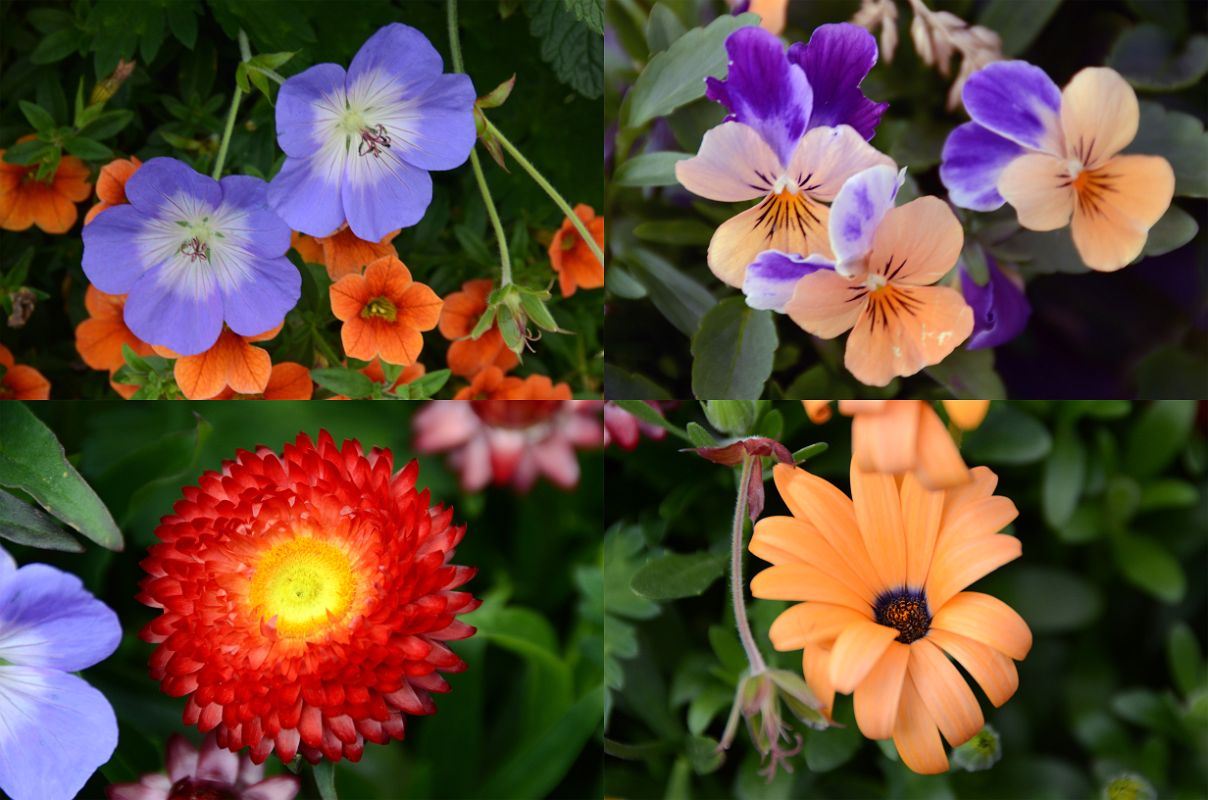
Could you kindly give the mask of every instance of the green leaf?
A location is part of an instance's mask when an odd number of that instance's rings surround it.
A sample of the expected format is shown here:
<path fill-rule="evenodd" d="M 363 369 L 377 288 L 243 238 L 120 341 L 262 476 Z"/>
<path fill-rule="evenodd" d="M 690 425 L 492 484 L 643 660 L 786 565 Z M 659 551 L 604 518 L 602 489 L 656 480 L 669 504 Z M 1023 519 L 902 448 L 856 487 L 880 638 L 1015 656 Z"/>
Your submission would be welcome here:
<path fill-rule="evenodd" d="M 576 18 L 585 23 L 592 30 L 598 34 L 603 34 L 604 26 L 604 0 L 564 0 L 567 8 L 574 14 Z"/>
<path fill-rule="evenodd" d="M 722 575 L 725 569 L 725 556 L 704 552 L 686 554 L 668 553 L 647 562 L 634 574 L 631 585 L 634 591 L 646 598 L 659 601 L 671 600 L 700 595 Z"/>
<path fill-rule="evenodd" d="M 1190 695 L 1204 680 L 1204 663 L 1195 633 L 1187 623 L 1180 621 L 1172 625 L 1167 643 L 1167 653 L 1168 661 L 1175 685 L 1184 696 Z"/>
<path fill-rule="evenodd" d="M 1129 432 L 1126 447 L 1125 463 L 1128 473 L 1138 478 L 1146 478 L 1158 475 L 1184 448 L 1190 436 L 1195 415 L 1195 402 L 1188 400 L 1159 400 L 1153 402 L 1141 415 Z"/>
<path fill-rule="evenodd" d="M 1168 603 L 1178 603 L 1186 592 L 1186 579 L 1178 560 L 1163 546 L 1149 537 L 1129 534 L 1122 534 L 1113 540 L 1113 551 L 1118 568 L 1130 582 L 1154 596 Z"/>
<path fill-rule="evenodd" d="M 112 550 L 121 550 L 123 545 L 122 535 L 107 508 L 66 458 L 64 451 L 52 432 L 22 403 L 11 402 L 0 405 L 0 485 L 23 490 L 48 512 L 99 545 Z"/>
<path fill-rule="evenodd" d="M 992 347 L 974 350 L 957 349 L 940 363 L 926 368 L 925 373 L 943 386 L 957 399 L 1006 399 L 1006 388 L 995 369 L 995 356 Z M 813 396 L 809 399 L 817 399 Z"/>
<path fill-rule="evenodd" d="M 40 65 L 55 63 L 75 53 L 83 43 L 86 34 L 73 27 L 67 27 L 56 31 L 43 38 L 30 54 L 29 58 L 31 63 Z"/>
<path fill-rule="evenodd" d="M 763 394 L 764 386 L 771 374 L 774 355 L 778 342 L 776 331 L 770 312 L 750 308 L 742 297 L 731 297 L 719 303 L 705 314 L 692 341 L 692 391 L 699 399 L 757 399 Z"/>
<path fill-rule="evenodd" d="M 51 114 L 39 106 L 26 100 L 20 100 L 19 104 L 21 111 L 32 127 L 40 134 L 50 134 L 55 127 L 55 122 Z"/>
<path fill-rule="evenodd" d="M 188 49 L 192 50 L 195 44 L 197 31 L 196 7 L 193 3 L 179 2 L 171 2 L 166 5 L 167 22 L 172 35 Z"/>
<path fill-rule="evenodd" d="M 677 220 L 660 220 L 643 222 L 634 227 L 634 234 L 637 238 L 647 241 L 671 245 L 688 245 L 705 246 L 709 244 L 715 229 L 696 219 L 679 219 Z"/>
<path fill-rule="evenodd" d="M 1072 513 L 1066 522 L 1056 528 L 1056 533 L 1062 541 L 1073 544 L 1080 544 L 1095 540 L 1101 536 L 1105 528 L 1105 522 L 1102 506 L 1097 503 L 1085 502 Z"/>
<path fill-rule="evenodd" d="M 610 400 L 621 398 L 648 398 L 654 400 L 667 400 L 671 399 L 669 392 L 643 375 L 627 371 L 605 362 L 604 369 L 605 397 Z M 615 271 L 615 267 L 609 271 Z"/>
<path fill-rule="evenodd" d="M 38 548 L 71 552 L 83 552 L 83 546 L 60 527 L 53 518 L 36 508 L 20 500 L 7 492 L 0 490 L 0 537 L 24 545 Z"/>
<path fill-rule="evenodd" d="M 804 752 L 806 764 L 813 773 L 826 772 L 836 769 L 849 761 L 860 748 L 862 741 L 857 726 L 849 724 L 845 727 L 837 727 L 820 730 L 809 729 L 804 732 Z"/>
<path fill-rule="evenodd" d="M 1137 508 L 1139 512 L 1163 509 L 1195 507 L 1199 497 L 1199 491 L 1193 484 L 1177 479 L 1158 479 L 1142 486 Z"/>
<path fill-rule="evenodd" d="M 312 379 L 321 386 L 336 394 L 344 395 L 352 399 L 361 399 L 369 396 L 374 391 L 374 384 L 371 379 L 358 371 L 345 368 L 325 368 L 311 370 Z"/>
<path fill-rule="evenodd" d="M 417 400 L 431 398 L 444 387 L 451 376 L 451 371 L 447 369 L 441 369 L 424 375 L 412 382 L 399 387 L 396 393 L 401 397 L 406 389 L 407 399 Z"/>
<path fill-rule="evenodd" d="M 626 270 L 618 264 L 615 263 L 606 270 L 605 281 L 606 291 L 621 298 L 633 300 L 640 299 L 647 295 L 646 288 Z"/>
<path fill-rule="evenodd" d="M 1038 462 L 1048 454 L 1052 445 L 1052 439 L 1046 427 L 1029 414 L 1011 405 L 1004 403 L 994 403 L 982 426 L 966 435 L 963 448 L 970 463 L 1001 464 L 1026 464 Z"/>
<path fill-rule="evenodd" d="M 47 142 L 35 139 L 28 141 L 17 143 L 6 149 L 4 153 L 4 161 L 15 164 L 24 165 L 32 164 L 41 160 L 53 151 L 54 146 Z"/>
<path fill-rule="evenodd" d="M 102 140 L 110 137 L 116 134 L 126 127 L 134 118 L 133 112 L 123 109 L 113 109 L 102 113 L 98 115 L 82 127 L 79 131 L 79 135 L 93 139 Z"/>
<path fill-rule="evenodd" d="M 684 25 L 670 8 L 663 3 L 659 2 L 651 9 L 647 22 L 645 36 L 649 54 L 654 54 L 665 50 L 685 33 Z"/>
<path fill-rule="evenodd" d="M 695 422 L 689 422 L 686 427 L 686 431 L 694 446 L 699 447 L 713 447 L 717 446 L 717 442 L 711 434 L 703 427 Z"/>
<path fill-rule="evenodd" d="M 618 407 L 645 422 L 668 431 L 682 438 L 687 438 L 685 432 L 670 422 L 656 409 L 643 400 L 619 399 L 614 401 Z"/>
<path fill-rule="evenodd" d="M 716 304 L 716 300 L 705 288 L 679 270 L 663 257 L 643 248 L 633 248 L 629 255 L 631 267 L 635 277 L 645 286 L 653 303 L 668 321 L 686 335 L 691 336 L 696 333 L 706 312 Z"/>
<path fill-rule="evenodd" d="M 685 747 L 688 758 L 694 772 L 699 775 L 706 775 L 716 771 L 722 764 L 724 760 L 724 752 L 718 748 L 718 740 L 705 736 L 693 735 L 686 740 Z"/>
<path fill-rule="evenodd" d="M 589 25 L 582 22 L 569 10 L 563 0 L 527 0 L 526 9 L 530 17 L 530 32 L 541 39 L 541 58 L 552 66 L 559 79 L 587 99 L 597 99 L 603 95 L 603 36 Z"/>
<path fill-rule="evenodd" d="M 1106 65 L 1114 69 L 1138 89 L 1156 91 L 1176 91 L 1195 85 L 1208 71 L 1208 36 L 1195 34 L 1188 38 L 1180 50 L 1174 35 L 1156 24 L 1143 23 L 1125 31 L 1119 36 L 1107 58 Z"/>
<path fill-rule="evenodd" d="M 1059 633 L 1084 627 L 1097 617 L 1102 609 L 1102 599 L 1096 586 L 1088 580 L 1070 571 L 1055 567 L 1022 564 L 1009 567 L 985 580 L 984 592 L 997 596 L 1017 611 L 1025 620 L 1035 633 Z"/>
<path fill-rule="evenodd" d="M 657 615 L 660 610 L 659 605 L 636 593 L 631 585 L 634 574 L 639 568 L 636 558 L 645 546 L 641 527 L 615 525 L 605 535 L 603 548 L 604 590 L 607 613 L 633 619 L 648 619 Z"/>
<path fill-rule="evenodd" d="M 249 60 L 249 65 L 261 67 L 271 70 L 276 70 L 288 62 L 295 56 L 297 51 L 282 51 L 284 52 L 264 53 L 258 54 Z"/>
<path fill-rule="evenodd" d="M 1199 229 L 1198 223 L 1191 215 L 1178 206 L 1172 204 L 1165 213 L 1149 231 L 1141 257 L 1158 256 L 1176 250 L 1194 239 Z"/>
<path fill-rule="evenodd" d="M 991 0 L 985 7 L 978 19 L 978 24 L 997 32 L 1001 37 L 1003 54 L 1009 58 L 1021 54 L 1031 45 L 1061 4 L 1061 0 Z"/>
<path fill-rule="evenodd" d="M 1176 180 L 1175 192 L 1176 196 L 1208 197 L 1208 134 L 1199 120 L 1191 115 L 1175 111 L 1168 111 L 1159 103 L 1142 100 L 1140 104 L 1140 121 L 1137 135 L 1124 152 L 1128 153 L 1158 155 L 1167 159 L 1174 171 Z"/>
<path fill-rule="evenodd" d="M 626 127 L 638 127 L 657 117 L 666 115 L 677 108 L 704 96 L 706 90 L 705 81 L 707 77 L 723 77 L 727 67 L 727 56 L 724 46 L 725 39 L 738 28 L 759 24 L 758 15 L 747 13 L 738 16 L 720 15 L 708 27 L 693 29 L 678 39 L 665 51 L 654 56 L 630 89 L 623 108 L 622 124 Z"/>
<path fill-rule="evenodd" d="M 335 765 L 329 761 L 324 759 L 312 767 L 314 780 L 321 800 L 339 800 L 335 784 Z"/>
<path fill-rule="evenodd" d="M 1059 428 L 1054 439 L 1053 447 L 1045 463 L 1042 475 L 1041 504 L 1046 522 L 1054 529 L 1059 529 L 1067 523 L 1073 514 L 1083 490 L 1086 467 L 1086 454 L 1073 424 L 1066 424 Z"/>
<path fill-rule="evenodd" d="M 114 154 L 108 147 L 92 139 L 80 136 L 76 136 L 65 141 L 66 150 L 76 156 L 87 161 L 103 160 L 112 158 Z"/>
<path fill-rule="evenodd" d="M 675 163 L 693 156 L 689 153 L 666 151 L 637 155 L 624 161 L 616 171 L 611 181 L 612 185 L 638 187 L 667 186 L 679 185 L 675 172 Z"/>

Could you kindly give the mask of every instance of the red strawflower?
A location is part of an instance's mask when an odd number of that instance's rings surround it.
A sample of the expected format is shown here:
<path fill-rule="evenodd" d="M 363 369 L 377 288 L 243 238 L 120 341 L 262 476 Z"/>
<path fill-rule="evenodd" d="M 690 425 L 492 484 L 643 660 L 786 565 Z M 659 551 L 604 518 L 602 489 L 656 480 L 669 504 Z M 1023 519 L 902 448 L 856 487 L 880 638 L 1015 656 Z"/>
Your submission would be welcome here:
<path fill-rule="evenodd" d="M 233 751 L 250 746 L 253 763 L 261 764 L 274 749 L 286 763 L 300 752 L 308 761 L 360 759 L 365 740 L 381 744 L 404 736 L 404 716 L 435 713 L 431 694 L 450 691 L 441 673 L 460 672 L 467 666 L 445 643 L 471 636 L 475 629 L 455 618 L 479 605 L 469 592 L 453 591 L 473 577 L 474 569 L 449 563 L 466 528 L 452 524 L 453 509 L 431 505 L 428 490 L 417 491 L 418 464 L 414 461 L 395 473 L 391 451 L 374 448 L 367 455 L 355 440 L 338 447 L 324 430 L 315 445 L 304 433 L 279 456 L 265 447 L 240 452 L 218 472 L 205 472 L 161 522 L 146 560 L 139 601 L 164 612 L 140 633 L 144 640 L 158 645 L 150 660 L 151 673 L 168 696 L 188 696 L 183 720 L 205 732 L 215 730 L 218 744 Z"/>

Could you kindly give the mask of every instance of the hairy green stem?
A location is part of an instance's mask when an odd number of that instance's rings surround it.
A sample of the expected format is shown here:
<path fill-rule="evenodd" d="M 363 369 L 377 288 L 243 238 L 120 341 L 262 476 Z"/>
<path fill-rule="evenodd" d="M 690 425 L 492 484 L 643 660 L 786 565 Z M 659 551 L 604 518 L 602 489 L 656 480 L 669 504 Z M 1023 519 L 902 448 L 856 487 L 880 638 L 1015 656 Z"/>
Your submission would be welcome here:
<path fill-rule="evenodd" d="M 748 487 L 752 474 L 752 460 L 759 457 L 744 454 L 732 529 L 731 552 L 731 595 L 738 634 L 751 667 L 750 674 L 757 675 L 765 671 L 767 667 L 752 634 L 745 606 L 745 589 L 742 572 L 745 519 L 747 511 L 747 497 Z"/>
<path fill-rule="evenodd" d="M 216 180 L 220 179 L 228 150 L 237 112 L 242 96 L 242 90 L 236 85 L 216 159 L 212 177 Z M 251 59 L 250 48 L 246 34 L 241 28 L 237 36 L 241 53 L 241 60 L 245 63 Z"/>

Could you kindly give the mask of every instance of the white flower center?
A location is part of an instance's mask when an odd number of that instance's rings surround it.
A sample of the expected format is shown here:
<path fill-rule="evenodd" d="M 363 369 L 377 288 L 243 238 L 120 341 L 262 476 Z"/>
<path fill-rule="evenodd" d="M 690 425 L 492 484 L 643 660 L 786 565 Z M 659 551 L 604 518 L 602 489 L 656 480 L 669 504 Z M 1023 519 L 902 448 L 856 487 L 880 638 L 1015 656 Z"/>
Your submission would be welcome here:
<path fill-rule="evenodd" d="M 781 176 L 776 181 L 773 188 L 773 194 L 780 194 L 786 192 L 793 194 L 797 194 L 799 187 L 797 182 L 788 176 Z"/>
<path fill-rule="evenodd" d="M 1085 168 L 1085 166 L 1080 159 L 1072 158 L 1067 160 L 1066 165 L 1069 175 L 1071 179 L 1076 179 Z"/>
<path fill-rule="evenodd" d="M 888 282 L 884 276 L 875 272 L 870 272 L 867 276 L 865 284 L 869 291 L 875 291 L 885 286 Z"/>

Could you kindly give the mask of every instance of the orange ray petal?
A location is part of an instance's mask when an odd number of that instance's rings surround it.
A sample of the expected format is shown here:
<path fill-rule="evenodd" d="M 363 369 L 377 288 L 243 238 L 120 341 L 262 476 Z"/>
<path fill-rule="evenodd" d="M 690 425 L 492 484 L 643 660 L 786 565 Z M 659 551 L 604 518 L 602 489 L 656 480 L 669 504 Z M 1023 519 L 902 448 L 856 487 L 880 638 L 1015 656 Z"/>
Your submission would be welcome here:
<path fill-rule="evenodd" d="M 751 579 L 750 589 L 753 596 L 763 599 L 798 601 L 816 601 L 846 606 L 860 612 L 870 620 L 872 613 L 871 606 L 855 591 L 840 580 L 811 565 L 798 563 L 769 566 Z"/>
<path fill-rule="evenodd" d="M 835 338 L 853 327 L 867 303 L 861 285 L 841 276 L 829 269 L 822 269 L 807 275 L 800 279 L 794 289 L 792 297 L 785 304 L 784 311 L 797 325 L 811 334 L 825 338 Z"/>
<path fill-rule="evenodd" d="M 918 437 L 918 460 L 916 464 L 916 475 L 924 487 L 933 490 L 947 489 L 968 483 L 970 479 L 969 471 L 955 443 L 932 407 L 928 404 L 924 404 L 920 413 Z"/>
<path fill-rule="evenodd" d="M 1013 536 L 996 534 L 991 536 L 974 539 L 964 538 L 950 545 L 942 541 L 937 543 L 937 551 L 927 578 L 926 591 L 931 608 L 942 608 L 949 599 L 982 577 L 1021 555 L 1022 549 L 1020 540 Z"/>
<path fill-rule="evenodd" d="M 933 615 L 931 628 L 952 632 L 993 647 L 1013 659 L 1020 660 L 1025 658 L 1032 645 L 1032 634 L 1026 623 L 1018 613 L 1004 602 L 992 596 L 975 592 L 961 592 L 954 596 Z"/>
<path fill-rule="evenodd" d="M 1012 160 L 998 177 L 997 188 L 1004 199 L 1016 210 L 1020 225 L 1031 230 L 1042 231 L 1056 230 L 1069 224 L 1075 203 L 1075 194 L 1067 165 L 1061 160 L 1047 154 L 1029 153 Z"/>
<path fill-rule="evenodd" d="M 966 540 L 983 538 L 1001 531 L 1018 516 L 1018 511 L 1014 503 L 1008 498 L 1000 496 L 991 496 L 961 505 L 958 509 L 944 516 L 939 541 L 939 549 L 954 546 Z"/>
<path fill-rule="evenodd" d="M 886 386 L 895 376 L 908 377 L 928 366 L 938 364 L 970 336 L 973 326 L 973 314 L 960 293 L 948 287 L 932 286 L 898 286 L 891 284 L 869 294 L 870 304 L 857 321 L 847 341 L 844 364 L 852 374 L 868 386 Z"/>
<path fill-rule="evenodd" d="M 928 196 L 917 199 L 888 211 L 875 232 L 868 260 L 870 270 L 887 277 L 894 283 L 924 286 L 935 283 L 955 266 L 963 246 L 964 234 L 960 223 L 947 203 L 935 197 Z"/>
<path fill-rule="evenodd" d="M 1019 682 L 1018 673 L 1013 660 L 996 649 L 980 642 L 945 630 L 932 628 L 927 637 L 958 661 L 980 686 L 995 707 L 1001 706 L 1016 692 Z"/>
<path fill-rule="evenodd" d="M 854 456 L 863 470 L 896 474 L 900 474 L 914 469 L 917 456 L 917 431 L 922 401 L 899 400 L 895 401 L 886 401 L 879 411 L 868 413 L 861 412 L 847 402 L 841 402 L 840 409 L 843 413 L 854 413 L 852 432 Z"/>
<path fill-rule="evenodd" d="M 957 669 L 936 645 L 925 638 L 910 644 L 909 670 L 914 685 L 944 737 L 953 748 L 959 746 L 976 734 L 984 726 L 984 718 L 975 696 Z"/>
<path fill-rule="evenodd" d="M 911 588 L 924 586 L 929 571 L 943 514 L 944 492 L 925 489 L 912 472 L 906 472 L 902 480 L 901 495 L 902 514 L 905 524 L 906 548 L 906 585 Z"/>
<path fill-rule="evenodd" d="M 918 692 L 909 673 L 904 681 L 900 699 L 897 718 L 894 724 L 893 741 L 902 760 L 910 769 L 919 774 L 940 774 L 948 770 L 948 760 L 935 722 Z"/>
<path fill-rule="evenodd" d="M 849 607 L 818 602 L 803 602 L 790 607 L 779 615 L 769 629 L 769 638 L 778 651 L 796 650 L 814 644 L 829 645 L 847 627 L 858 621 L 867 621 L 868 617 Z"/>
<path fill-rule="evenodd" d="M 803 673 L 807 684 L 809 688 L 820 702 L 827 717 L 832 715 L 835 690 L 829 676 L 829 669 L 831 650 L 818 645 L 814 645 L 805 648 L 803 652 Z"/>
<path fill-rule="evenodd" d="M 850 694 L 876 664 L 899 634 L 896 629 L 880 625 L 868 619 L 848 625 L 837 638 L 831 653 L 830 676 L 836 692 Z"/>
<path fill-rule="evenodd" d="M 760 558 L 773 564 L 798 563 L 810 564 L 835 577 L 861 596 L 868 605 L 872 605 L 879 590 L 849 566 L 812 524 L 805 520 L 794 517 L 768 517 L 757 521 L 749 547 L 750 552 Z"/>
<path fill-rule="evenodd" d="M 977 466 L 969 470 L 970 482 L 946 490 L 944 498 L 944 513 L 945 517 L 955 513 L 965 505 L 993 495 L 995 489 L 997 485 L 997 475 L 987 467 Z"/>
<path fill-rule="evenodd" d="M 907 671 L 911 650 L 910 646 L 894 641 L 860 684 L 856 686 L 853 696 L 856 721 L 861 732 L 869 739 L 887 739 L 892 736 L 895 721 L 898 715 L 899 703 Z"/>
<path fill-rule="evenodd" d="M 1067 157 L 1077 159 L 1092 169 L 1113 156 L 1134 140 L 1139 124 L 1139 105 L 1134 91 L 1120 75 L 1110 68 L 1092 67 L 1080 70 L 1062 90 L 1061 115 L 1062 128 L 1065 136 Z"/>
<path fill-rule="evenodd" d="M 854 508 L 860 532 L 874 569 L 879 578 L 878 591 L 884 591 L 902 585 L 906 578 L 906 537 L 898 488 L 893 475 L 862 471 L 853 458 L 850 469 L 850 478 Z"/>

